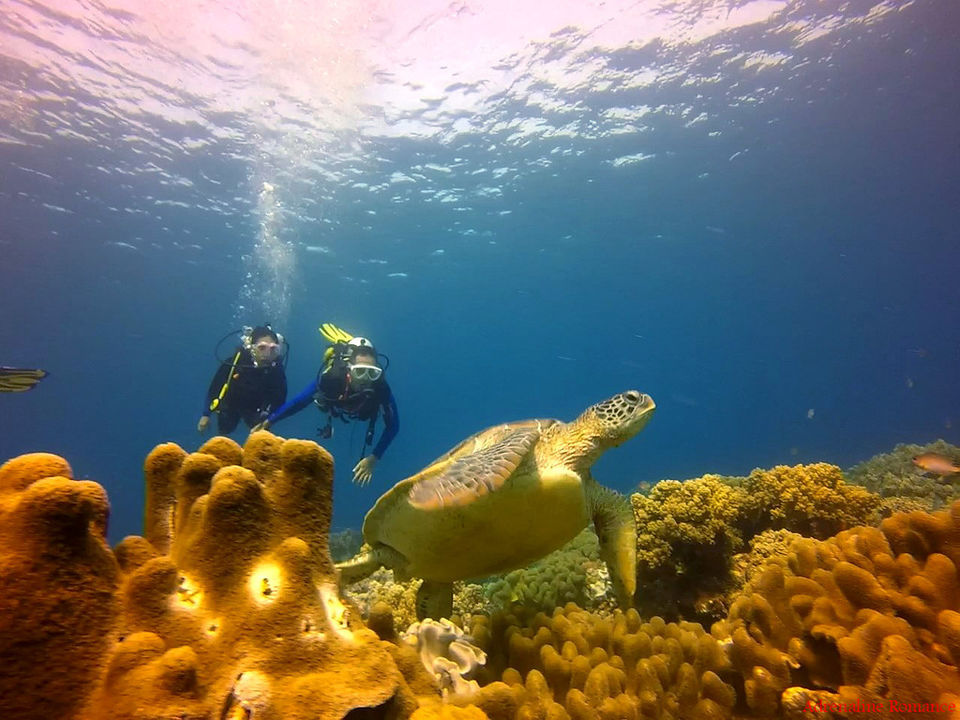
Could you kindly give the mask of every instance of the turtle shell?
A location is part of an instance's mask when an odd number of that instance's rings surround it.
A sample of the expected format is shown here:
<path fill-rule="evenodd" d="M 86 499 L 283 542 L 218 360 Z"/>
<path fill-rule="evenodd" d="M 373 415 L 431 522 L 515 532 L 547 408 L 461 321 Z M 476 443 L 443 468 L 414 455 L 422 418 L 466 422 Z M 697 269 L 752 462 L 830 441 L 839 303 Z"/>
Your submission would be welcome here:
<path fill-rule="evenodd" d="M 555 419 L 540 419 L 499 424 L 472 435 L 414 475 L 399 482 L 379 499 L 365 518 L 363 531 L 367 543 L 388 545 L 409 560 L 405 570 L 411 575 L 438 581 L 448 581 L 486 576 L 526 565 L 568 542 L 587 525 L 590 516 L 583 478 L 565 466 L 535 452 L 543 433 L 560 431 L 566 425 Z M 549 513 L 550 522 L 533 522 L 529 519 Z"/>

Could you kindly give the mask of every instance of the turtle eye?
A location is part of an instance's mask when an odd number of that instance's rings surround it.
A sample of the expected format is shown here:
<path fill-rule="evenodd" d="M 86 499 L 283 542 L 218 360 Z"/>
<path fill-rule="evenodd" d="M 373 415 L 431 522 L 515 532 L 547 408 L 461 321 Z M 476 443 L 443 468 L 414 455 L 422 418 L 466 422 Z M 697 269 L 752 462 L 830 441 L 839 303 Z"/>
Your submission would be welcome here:
<path fill-rule="evenodd" d="M 638 404 L 642 401 L 643 397 L 641 394 L 635 391 L 629 391 L 624 394 L 626 400 L 632 404 Z"/>

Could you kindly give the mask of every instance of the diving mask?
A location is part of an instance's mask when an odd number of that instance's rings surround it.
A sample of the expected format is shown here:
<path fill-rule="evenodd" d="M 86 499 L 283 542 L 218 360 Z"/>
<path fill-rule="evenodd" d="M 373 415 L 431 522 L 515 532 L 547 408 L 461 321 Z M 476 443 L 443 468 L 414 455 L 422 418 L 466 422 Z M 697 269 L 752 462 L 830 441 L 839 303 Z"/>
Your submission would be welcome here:
<path fill-rule="evenodd" d="M 383 369 L 375 365 L 363 364 L 353 364 L 347 367 L 352 381 L 359 382 L 373 382 L 377 380 L 382 376 Z"/>
<path fill-rule="evenodd" d="M 275 359 L 279 352 L 280 347 L 278 343 L 267 340 L 261 340 L 253 345 L 254 352 L 258 360 L 262 361 Z"/>

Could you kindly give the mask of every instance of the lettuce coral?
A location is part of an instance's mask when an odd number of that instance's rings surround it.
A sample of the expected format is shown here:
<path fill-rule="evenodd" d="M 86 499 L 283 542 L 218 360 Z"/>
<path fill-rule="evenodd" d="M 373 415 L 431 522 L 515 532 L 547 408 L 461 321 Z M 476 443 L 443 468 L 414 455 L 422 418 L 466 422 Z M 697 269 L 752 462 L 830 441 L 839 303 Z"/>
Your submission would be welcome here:
<path fill-rule="evenodd" d="M 455 695 L 462 697 L 471 696 L 479 686 L 471 679 L 486 661 L 485 653 L 478 647 L 472 644 L 472 639 L 458 626 L 447 619 L 435 620 L 429 618 L 412 624 L 401 637 L 401 641 L 416 650 L 424 667 L 435 679 L 440 690 L 444 697 Z"/>

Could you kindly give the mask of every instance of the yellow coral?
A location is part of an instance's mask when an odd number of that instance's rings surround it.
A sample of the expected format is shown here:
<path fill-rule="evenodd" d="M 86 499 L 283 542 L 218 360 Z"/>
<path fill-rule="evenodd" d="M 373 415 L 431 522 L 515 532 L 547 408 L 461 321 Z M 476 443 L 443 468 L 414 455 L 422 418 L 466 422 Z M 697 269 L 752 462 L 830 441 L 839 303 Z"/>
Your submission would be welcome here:
<path fill-rule="evenodd" d="M 840 467 L 826 463 L 816 463 L 808 465 L 777 466 L 769 470 L 755 469 L 742 485 L 750 497 L 749 512 L 754 512 L 759 529 L 782 528 L 809 536 L 824 538 L 848 528 L 874 522 L 880 503 L 879 497 L 861 487 L 846 484 Z"/>
<path fill-rule="evenodd" d="M 701 478 L 684 482 L 668 480 L 658 483 L 647 495 L 635 494 L 631 497 L 637 529 L 638 591 L 637 606 L 644 612 L 675 616 L 697 617 L 699 603 L 705 595 L 719 596 L 730 582 L 731 557 L 744 546 L 744 536 L 740 528 L 748 500 L 746 493 L 719 476 L 706 475 Z"/>

